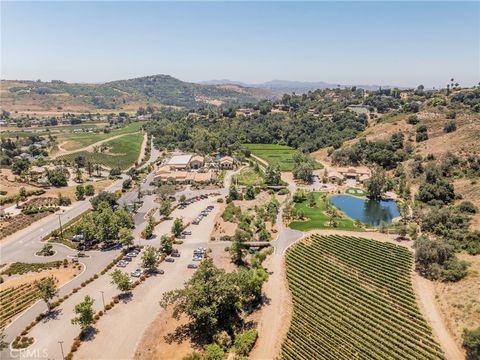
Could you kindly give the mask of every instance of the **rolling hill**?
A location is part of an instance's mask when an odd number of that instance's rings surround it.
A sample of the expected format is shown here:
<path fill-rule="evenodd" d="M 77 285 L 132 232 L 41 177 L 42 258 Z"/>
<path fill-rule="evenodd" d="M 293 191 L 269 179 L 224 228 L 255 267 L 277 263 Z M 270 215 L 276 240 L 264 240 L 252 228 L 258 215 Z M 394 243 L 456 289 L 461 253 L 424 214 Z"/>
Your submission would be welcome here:
<path fill-rule="evenodd" d="M 151 105 L 156 106 L 170 106 L 196 108 L 211 105 L 240 104 L 252 102 L 272 97 L 272 93 L 265 90 L 234 85 L 207 85 L 185 82 L 168 75 L 154 75 L 144 77 L 115 81 L 99 84 L 67 83 L 56 79 L 50 82 L 15 80 L 1 80 L 1 103 L 2 109 L 12 112 L 45 114 L 63 112 L 87 112 L 135 111 L 141 106 Z"/>

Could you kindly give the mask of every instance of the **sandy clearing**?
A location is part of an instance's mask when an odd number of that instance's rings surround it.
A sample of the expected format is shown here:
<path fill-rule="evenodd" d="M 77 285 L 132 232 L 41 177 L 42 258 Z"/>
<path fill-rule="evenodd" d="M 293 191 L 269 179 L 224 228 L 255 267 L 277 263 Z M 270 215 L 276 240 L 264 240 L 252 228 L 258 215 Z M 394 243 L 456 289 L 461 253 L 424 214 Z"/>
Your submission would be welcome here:
<path fill-rule="evenodd" d="M 173 313 L 172 309 L 169 309 L 160 313 L 150 325 L 143 336 L 138 345 L 134 357 L 137 360 L 158 360 L 156 359 L 168 360 L 181 359 L 194 350 L 188 337 L 184 340 L 180 342 L 173 342 L 167 341 L 166 337 L 170 334 L 174 333 L 177 328 L 188 323 L 188 321 L 184 318 L 177 320 L 173 319 L 172 314 Z"/>
<path fill-rule="evenodd" d="M 57 280 L 57 286 L 59 287 L 76 276 L 81 270 L 69 267 L 70 268 L 64 268 L 48 270 L 37 273 L 29 273 L 16 277 L 9 278 L 4 276 L 4 282 L 0 286 L 0 291 L 9 288 L 32 282 L 38 280 L 52 276 Z"/>

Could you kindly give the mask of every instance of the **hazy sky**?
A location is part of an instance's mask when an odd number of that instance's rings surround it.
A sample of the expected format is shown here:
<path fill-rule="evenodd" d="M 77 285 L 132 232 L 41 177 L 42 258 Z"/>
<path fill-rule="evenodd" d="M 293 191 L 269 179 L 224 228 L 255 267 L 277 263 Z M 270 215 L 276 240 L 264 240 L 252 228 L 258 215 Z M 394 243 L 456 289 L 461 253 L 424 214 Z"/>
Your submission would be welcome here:
<path fill-rule="evenodd" d="M 156 74 L 168 74 L 186 81 L 229 79 L 255 83 L 276 79 L 311 81 L 324 81 L 343 84 L 387 84 L 403 86 L 422 84 L 429 87 L 443 85 L 453 76 L 461 85 L 471 85 L 480 82 L 480 2 L 211 2 L 1 2 L 1 79 L 56 79 L 79 82 L 98 82 Z"/>

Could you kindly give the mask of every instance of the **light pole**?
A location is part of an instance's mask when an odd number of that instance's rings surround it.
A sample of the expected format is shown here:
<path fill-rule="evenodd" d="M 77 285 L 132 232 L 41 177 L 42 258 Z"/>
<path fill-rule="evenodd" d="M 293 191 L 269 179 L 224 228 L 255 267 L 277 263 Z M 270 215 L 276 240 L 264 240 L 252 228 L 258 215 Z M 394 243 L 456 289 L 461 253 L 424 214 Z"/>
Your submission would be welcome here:
<path fill-rule="evenodd" d="M 65 360 L 63 348 L 63 342 L 65 341 L 58 341 L 58 342 L 60 345 L 62 357 L 63 360 Z"/>
<path fill-rule="evenodd" d="M 60 230 L 62 240 L 64 240 L 63 235 L 63 231 L 61 221 L 61 215 L 63 214 L 55 214 L 57 215 L 59 220 Z"/>
<path fill-rule="evenodd" d="M 102 296 L 102 301 L 104 309 L 105 312 L 105 307 L 106 309 L 105 304 L 104 295 L 104 291 L 100 291 Z"/>

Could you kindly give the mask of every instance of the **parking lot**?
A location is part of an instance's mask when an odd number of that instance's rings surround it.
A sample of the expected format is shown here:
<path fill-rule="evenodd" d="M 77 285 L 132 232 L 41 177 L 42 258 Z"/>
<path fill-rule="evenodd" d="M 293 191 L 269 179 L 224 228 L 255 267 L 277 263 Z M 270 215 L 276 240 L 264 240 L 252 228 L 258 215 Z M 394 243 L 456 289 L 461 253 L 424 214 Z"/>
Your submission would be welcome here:
<path fill-rule="evenodd" d="M 154 232 L 157 236 L 152 240 L 141 240 L 141 244 L 159 247 L 159 240 L 162 234 L 170 234 L 174 218 L 183 217 L 184 223 L 190 222 L 211 204 L 213 208 L 207 216 L 203 217 L 198 225 L 191 225 L 186 228 L 182 244 L 173 246 L 179 251 L 179 255 L 172 255 L 166 258 L 171 260 L 162 262 L 159 267 L 166 273 L 154 277 L 135 289 L 133 297 L 127 304 L 115 307 L 95 326 L 99 331 L 95 336 L 95 341 L 89 342 L 82 345 L 77 354 L 77 358 L 93 358 L 107 348 L 109 349 L 108 359 L 133 358 L 136 346 L 146 328 L 148 327 L 160 310 L 158 302 L 166 291 L 182 287 L 185 281 L 191 277 L 201 260 L 199 255 L 204 252 L 207 247 L 210 235 L 213 229 L 215 216 L 219 209 L 216 202 L 217 196 L 196 201 L 182 209 L 177 208 L 171 215 L 172 219 L 162 222 L 156 227 Z M 137 268 L 136 264 L 141 262 L 139 253 L 125 268 L 129 274 Z M 128 331 L 123 327 L 117 324 L 128 323 Z"/>

